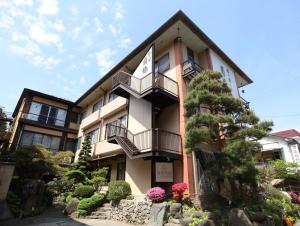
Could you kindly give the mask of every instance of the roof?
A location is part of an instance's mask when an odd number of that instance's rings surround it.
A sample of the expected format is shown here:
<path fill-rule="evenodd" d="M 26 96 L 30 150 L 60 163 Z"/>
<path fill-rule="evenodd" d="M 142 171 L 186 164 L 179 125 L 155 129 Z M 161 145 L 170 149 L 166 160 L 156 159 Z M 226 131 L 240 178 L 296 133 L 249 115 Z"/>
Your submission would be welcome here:
<path fill-rule="evenodd" d="M 34 96 L 44 97 L 43 98 L 54 101 L 65 104 L 70 105 L 75 105 L 75 103 L 69 100 L 64 99 L 62 98 L 47 94 L 39 92 L 40 91 L 31 90 L 33 89 L 24 88 L 16 106 L 13 112 L 12 117 L 15 117 L 17 114 L 22 103 L 22 100 L 26 97 L 31 95 L 31 96 L 35 95 Z"/>
<path fill-rule="evenodd" d="M 121 69 L 123 65 L 124 65 L 137 54 L 145 48 L 150 44 L 164 32 L 174 24 L 178 21 L 181 21 L 188 27 L 210 48 L 215 52 L 231 67 L 244 79 L 249 83 L 252 83 L 252 81 L 233 61 L 213 42 L 195 23 L 180 10 L 175 14 L 160 27 L 136 48 L 130 53 L 113 68 L 99 80 L 78 99 L 75 103 L 77 104 L 79 103 L 92 92 L 107 79 Z"/>
<path fill-rule="evenodd" d="M 276 132 L 271 134 L 274 135 L 282 137 L 286 137 L 291 138 L 296 137 L 300 137 L 300 133 L 296 130 L 294 129 L 291 129 L 282 131 Z"/>

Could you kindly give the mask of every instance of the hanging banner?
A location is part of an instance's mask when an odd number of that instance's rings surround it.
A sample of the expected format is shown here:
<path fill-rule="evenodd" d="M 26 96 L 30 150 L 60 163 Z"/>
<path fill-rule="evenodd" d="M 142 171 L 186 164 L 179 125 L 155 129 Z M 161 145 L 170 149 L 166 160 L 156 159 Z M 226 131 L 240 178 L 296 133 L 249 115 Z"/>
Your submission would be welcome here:
<path fill-rule="evenodd" d="M 154 60 L 153 57 L 154 49 L 154 45 L 152 45 L 144 57 L 141 61 L 140 63 L 132 75 L 138 78 L 142 78 L 147 75 L 151 73 L 152 73 Z"/>

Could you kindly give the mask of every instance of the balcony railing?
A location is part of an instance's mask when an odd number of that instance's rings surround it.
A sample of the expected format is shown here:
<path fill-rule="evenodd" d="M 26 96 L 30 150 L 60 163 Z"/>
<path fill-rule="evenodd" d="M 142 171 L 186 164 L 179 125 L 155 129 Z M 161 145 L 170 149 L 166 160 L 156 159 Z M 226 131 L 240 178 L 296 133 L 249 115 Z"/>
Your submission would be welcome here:
<path fill-rule="evenodd" d="M 63 127 L 65 124 L 65 120 L 62 120 L 55 117 L 53 117 L 46 115 L 30 113 L 22 113 L 22 118 L 25 119 L 38 122 L 42 124 L 54 126 L 58 126 Z"/>
<path fill-rule="evenodd" d="M 140 95 L 153 88 L 158 88 L 163 90 L 177 97 L 178 95 L 178 89 L 177 82 L 161 73 L 156 73 L 154 77 L 152 73 L 149 74 L 141 78 L 138 78 L 126 72 L 122 71 L 120 71 L 119 73 L 112 78 L 112 86 L 113 88 L 121 84 L 125 85 L 129 88 L 140 94 Z"/>
<path fill-rule="evenodd" d="M 126 138 L 137 148 L 139 152 L 152 151 L 164 151 L 179 154 L 180 152 L 181 139 L 180 135 L 169 131 L 157 128 L 152 128 L 135 134 L 131 133 L 128 129 L 121 125 L 116 125 L 109 123 L 106 128 L 106 138 L 108 139 L 117 136 L 121 137 Z"/>
<path fill-rule="evenodd" d="M 183 77 L 186 78 L 191 79 L 197 75 L 198 74 L 204 71 L 204 69 L 199 65 L 192 60 L 188 60 L 184 62 L 183 63 Z"/>
<path fill-rule="evenodd" d="M 246 109 L 250 109 L 250 102 L 241 97 L 240 98 L 243 104 Z"/>

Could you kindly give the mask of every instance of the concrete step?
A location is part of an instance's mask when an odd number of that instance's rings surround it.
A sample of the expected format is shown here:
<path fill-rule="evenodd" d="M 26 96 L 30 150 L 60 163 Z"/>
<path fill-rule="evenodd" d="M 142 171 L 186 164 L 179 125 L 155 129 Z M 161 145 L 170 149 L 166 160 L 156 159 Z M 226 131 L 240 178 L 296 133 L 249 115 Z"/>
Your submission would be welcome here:
<path fill-rule="evenodd" d="M 104 216 L 109 216 L 110 212 L 109 212 L 95 211 L 90 214 L 92 215 L 99 216 L 103 215 Z"/>
<path fill-rule="evenodd" d="M 111 207 L 111 204 L 109 203 L 105 203 L 104 202 L 103 207 Z"/>
<path fill-rule="evenodd" d="M 91 219 L 98 219 L 103 220 L 107 219 L 107 216 L 99 215 L 101 216 L 93 215 L 89 215 L 91 216 L 87 216 L 84 218 Z"/>
<path fill-rule="evenodd" d="M 107 212 L 111 210 L 111 207 L 99 207 L 98 206 L 97 211 L 100 211 Z"/>

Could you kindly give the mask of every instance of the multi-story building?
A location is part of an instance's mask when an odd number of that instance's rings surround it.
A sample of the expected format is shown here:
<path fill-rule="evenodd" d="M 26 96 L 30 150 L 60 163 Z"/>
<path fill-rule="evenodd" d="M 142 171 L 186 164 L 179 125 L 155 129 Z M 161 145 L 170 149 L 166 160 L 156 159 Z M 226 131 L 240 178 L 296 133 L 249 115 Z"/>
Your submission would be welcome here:
<path fill-rule="evenodd" d="M 286 130 L 273 133 L 266 137 L 265 137 L 258 141 L 261 144 L 262 148 L 256 153 L 255 157 L 258 164 L 264 164 L 270 160 L 282 159 L 286 162 L 291 162 L 300 164 L 300 134 L 297 130 L 291 129 L 290 130 Z"/>
<path fill-rule="evenodd" d="M 80 109 L 73 102 L 29 89 L 24 89 L 20 97 L 16 107 L 12 115 L 14 119 L 13 125 L 10 132 L 12 134 L 9 141 L 11 148 L 14 149 L 20 146 L 27 146 L 39 143 L 44 145 L 48 149 L 55 152 L 59 150 L 75 150 L 76 148 L 77 135 L 79 126 L 78 121 L 78 117 Z"/>
<path fill-rule="evenodd" d="M 79 111 L 78 148 L 75 160 L 78 156 L 80 145 L 87 134 L 91 134 L 93 150 L 92 156 L 94 164 L 100 167 L 105 166 L 109 167 L 109 180 L 125 180 L 129 182 L 134 195 L 144 194 L 150 187 L 159 186 L 167 188 L 174 182 L 184 182 L 188 184 L 190 194 L 197 193 L 201 168 L 200 164 L 204 157 L 193 153 L 187 153 L 184 147 L 185 133 L 184 98 L 188 90 L 189 81 L 202 70 L 217 70 L 221 72 L 232 91 L 233 96 L 239 98 L 239 88 L 252 82 L 250 78 L 208 37 L 180 10 L 97 82 L 74 103 L 64 101 L 65 109 L 71 109 L 75 112 Z M 24 143 L 29 143 L 23 136 L 15 135 L 16 139 L 20 139 Z M 70 131 L 69 123 L 65 123 L 63 129 Z M 23 104 L 20 100 L 16 109 L 20 109 Z M 66 136 L 70 133 L 61 131 Z M 17 110 L 13 116 L 17 116 Z"/>

